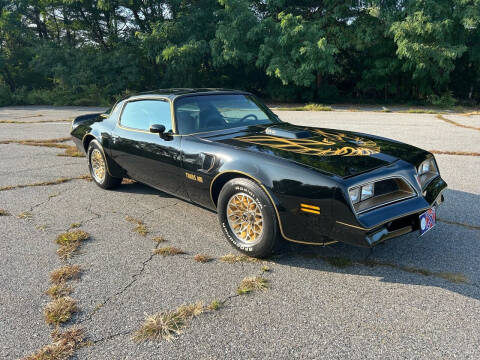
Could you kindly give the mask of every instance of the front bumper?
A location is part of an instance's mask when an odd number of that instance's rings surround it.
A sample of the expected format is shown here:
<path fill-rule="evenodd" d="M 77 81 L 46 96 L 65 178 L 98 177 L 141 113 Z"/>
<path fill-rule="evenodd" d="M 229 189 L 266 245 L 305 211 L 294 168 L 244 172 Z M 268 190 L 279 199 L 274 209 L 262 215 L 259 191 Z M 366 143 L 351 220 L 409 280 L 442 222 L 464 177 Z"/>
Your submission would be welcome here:
<path fill-rule="evenodd" d="M 358 217 L 358 222 L 354 224 L 338 221 L 336 221 L 331 233 L 331 238 L 354 245 L 365 247 L 372 247 L 386 240 L 406 234 L 420 229 L 419 218 L 420 214 L 433 206 L 439 206 L 444 200 L 443 190 L 448 186 L 439 176 L 431 182 L 420 196 L 403 201 L 373 210 Z"/>

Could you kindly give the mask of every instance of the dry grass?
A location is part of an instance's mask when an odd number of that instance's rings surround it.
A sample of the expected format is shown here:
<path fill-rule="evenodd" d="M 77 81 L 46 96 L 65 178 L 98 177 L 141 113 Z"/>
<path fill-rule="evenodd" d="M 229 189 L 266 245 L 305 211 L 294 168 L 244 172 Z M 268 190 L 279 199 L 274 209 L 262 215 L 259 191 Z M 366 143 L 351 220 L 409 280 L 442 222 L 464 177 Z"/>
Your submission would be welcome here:
<path fill-rule="evenodd" d="M 153 252 L 155 254 L 165 256 L 172 256 L 181 254 L 185 254 L 186 253 L 182 250 L 176 247 L 168 246 L 170 247 L 165 247 L 154 249 Z"/>
<path fill-rule="evenodd" d="M 428 109 L 414 108 L 409 108 L 411 109 L 404 110 L 400 110 L 397 112 L 402 113 L 408 113 L 425 114 L 438 114 L 439 111 L 437 110 Z"/>
<path fill-rule="evenodd" d="M 68 182 L 79 179 L 91 181 L 91 179 L 90 175 L 83 175 L 81 176 L 65 178 L 61 178 L 51 181 L 39 182 L 27 184 L 12 185 L 0 187 L 0 191 L 3 191 L 24 188 L 28 187 L 45 186 L 56 185 Z"/>
<path fill-rule="evenodd" d="M 82 153 L 84 152 L 78 150 L 76 146 L 68 146 L 67 148 L 66 146 L 64 153 L 57 154 L 57 156 L 70 157 L 86 157 L 85 153 Z"/>
<path fill-rule="evenodd" d="M 61 284 L 56 284 L 52 285 L 49 289 L 45 291 L 45 294 L 49 296 L 52 299 L 56 299 L 67 296 L 71 294 L 73 290 L 70 286 L 65 285 L 64 283 L 59 283 Z"/>
<path fill-rule="evenodd" d="M 247 262 L 250 263 L 259 262 L 262 260 L 245 255 L 226 254 L 228 255 L 221 256 L 220 261 L 227 263 Z"/>
<path fill-rule="evenodd" d="M 30 219 L 34 216 L 33 215 L 31 212 L 25 211 L 27 212 L 23 212 L 19 214 L 18 215 L 17 217 L 21 219 Z"/>
<path fill-rule="evenodd" d="M 443 115 L 439 114 L 435 117 L 438 119 L 453 125 L 459 127 L 475 130 L 480 131 L 480 127 L 476 127 L 462 124 L 446 118 Z"/>
<path fill-rule="evenodd" d="M 218 300 L 214 300 L 207 306 L 207 310 L 213 311 L 217 311 L 218 310 L 222 307 L 223 303 Z"/>
<path fill-rule="evenodd" d="M 293 107 L 281 107 L 274 110 L 283 111 L 332 111 L 332 107 L 320 104 L 306 104 L 308 105 Z"/>
<path fill-rule="evenodd" d="M 237 289 L 237 294 L 241 295 L 250 293 L 254 291 L 262 291 L 267 289 L 268 287 L 268 280 L 262 277 L 258 276 L 254 277 L 248 277 L 244 278 Z"/>
<path fill-rule="evenodd" d="M 125 220 L 132 223 L 136 224 L 135 228 L 133 230 L 142 236 L 146 236 L 148 233 L 149 232 L 146 226 L 142 220 L 137 219 L 130 216 L 126 216 Z"/>
<path fill-rule="evenodd" d="M 82 225 L 79 223 L 71 223 L 69 228 L 72 229 L 80 227 Z"/>
<path fill-rule="evenodd" d="M 208 255 L 202 254 L 198 254 L 194 256 L 194 260 L 201 263 L 205 263 L 209 262 L 213 260 L 213 258 Z"/>
<path fill-rule="evenodd" d="M 61 284 L 69 280 L 72 280 L 80 278 L 81 274 L 81 269 L 79 265 L 66 265 L 53 271 L 50 275 L 50 279 L 53 284 Z"/>
<path fill-rule="evenodd" d="M 39 350 L 34 354 L 23 358 L 23 360 L 68 360 L 74 353 L 83 343 L 84 337 L 84 333 L 83 329 L 77 327 L 73 327 L 62 332 L 56 331 L 52 332 L 52 338 L 53 342 Z"/>
<path fill-rule="evenodd" d="M 264 272 L 270 272 L 271 270 L 271 268 L 269 267 L 270 266 L 264 265 L 261 267 L 261 271 Z"/>
<path fill-rule="evenodd" d="M 91 236 L 87 232 L 80 230 L 76 230 L 67 232 L 57 235 L 56 242 L 60 247 L 57 252 L 61 259 L 67 259 L 71 257 L 73 253 L 77 251 L 83 241 L 87 240 Z"/>
<path fill-rule="evenodd" d="M 125 178 L 122 180 L 122 184 L 124 185 L 131 184 L 135 184 L 136 182 L 135 180 L 127 178 Z"/>
<path fill-rule="evenodd" d="M 0 209 L 0 216 L 10 216 L 11 214 L 6 210 Z"/>
<path fill-rule="evenodd" d="M 66 296 L 54 300 L 47 304 L 44 310 L 45 321 L 51 325 L 58 325 L 66 322 L 71 319 L 72 314 L 79 310 L 75 300 L 70 297 Z"/>
<path fill-rule="evenodd" d="M 430 150 L 431 153 L 436 154 L 452 155 L 469 156 L 480 156 L 480 153 L 476 152 L 471 152 L 453 151 L 434 150 Z"/>
<path fill-rule="evenodd" d="M 0 124 L 26 124 L 45 123 L 53 123 L 66 122 L 70 122 L 73 120 L 66 119 L 62 119 L 60 120 L 44 120 L 28 121 L 8 120 L 0 120 Z M 34 117 L 39 117 L 43 115 L 38 115 Z"/>
<path fill-rule="evenodd" d="M 173 311 L 166 311 L 149 316 L 146 317 L 144 322 L 140 328 L 134 334 L 133 339 L 138 342 L 148 340 L 159 340 L 163 339 L 169 341 L 173 340 L 178 335 L 182 333 L 184 328 L 187 326 L 189 320 L 199 315 L 205 311 L 202 303 L 196 303 L 191 305 L 184 305 Z"/>
<path fill-rule="evenodd" d="M 39 146 L 43 146 L 43 144 L 52 144 L 65 142 L 71 140 L 71 137 L 65 137 L 63 138 L 45 139 L 39 140 L 35 139 L 29 140 L 17 140 L 13 139 L 9 140 L 4 140 L 0 141 L 0 144 L 12 144 L 10 143 L 25 145 Z"/>
<path fill-rule="evenodd" d="M 158 244 L 163 243 L 168 241 L 164 238 L 160 236 L 158 236 L 153 238 L 152 237 L 152 241 Z"/>

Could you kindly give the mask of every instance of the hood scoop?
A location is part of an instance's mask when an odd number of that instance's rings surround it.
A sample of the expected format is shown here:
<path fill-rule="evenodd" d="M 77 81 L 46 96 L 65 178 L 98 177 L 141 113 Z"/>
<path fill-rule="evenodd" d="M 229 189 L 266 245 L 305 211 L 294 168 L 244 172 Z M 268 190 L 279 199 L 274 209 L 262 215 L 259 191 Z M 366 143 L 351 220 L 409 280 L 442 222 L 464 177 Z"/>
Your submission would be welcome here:
<path fill-rule="evenodd" d="M 295 139 L 300 139 L 309 138 L 313 136 L 311 132 L 307 130 L 296 128 L 298 127 L 287 127 L 283 126 L 281 127 L 273 126 L 269 126 L 265 131 L 266 134 L 269 135 L 286 138 Z"/>

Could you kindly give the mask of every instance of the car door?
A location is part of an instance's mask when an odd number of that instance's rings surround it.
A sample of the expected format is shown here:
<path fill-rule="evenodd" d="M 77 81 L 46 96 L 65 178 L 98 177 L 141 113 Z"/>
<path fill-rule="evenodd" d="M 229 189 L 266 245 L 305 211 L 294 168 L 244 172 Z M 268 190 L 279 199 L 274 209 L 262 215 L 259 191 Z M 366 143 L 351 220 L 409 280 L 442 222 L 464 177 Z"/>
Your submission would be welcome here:
<path fill-rule="evenodd" d="M 127 175 L 134 179 L 169 193 L 182 197 L 187 198 L 184 183 L 185 173 L 182 168 L 181 149 L 181 136 L 174 135 L 171 106 L 169 99 L 158 98 L 133 99 L 124 104 L 121 114 L 113 131 L 110 149 L 112 158 L 126 171 Z M 166 126 L 164 136 L 149 132 L 150 125 L 159 124 Z"/>

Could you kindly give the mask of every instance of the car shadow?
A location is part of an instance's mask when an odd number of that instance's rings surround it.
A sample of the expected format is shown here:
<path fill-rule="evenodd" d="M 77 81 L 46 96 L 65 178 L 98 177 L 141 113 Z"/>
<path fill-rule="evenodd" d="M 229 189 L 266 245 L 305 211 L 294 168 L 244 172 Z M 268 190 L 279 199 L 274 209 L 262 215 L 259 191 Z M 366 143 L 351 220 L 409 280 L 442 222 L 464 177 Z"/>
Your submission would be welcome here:
<path fill-rule="evenodd" d="M 324 247 L 298 244 L 285 241 L 282 249 L 268 260 L 282 265 L 326 272 L 334 272 L 355 275 L 375 277 L 384 282 L 438 287 L 480 300 L 480 238 L 480 195 L 448 189 L 445 192 L 445 202 L 438 210 L 437 216 L 438 220 L 436 227 L 421 237 L 416 232 L 392 239 L 376 246 L 373 250 L 356 247 L 342 243 L 338 243 Z M 129 184 L 123 184 L 115 191 L 128 193 L 157 195 L 162 198 L 172 198 L 173 196 L 137 182 Z"/>
<path fill-rule="evenodd" d="M 326 272 L 332 272 L 373 277 L 378 278 L 380 282 L 439 287 L 480 301 L 480 222 L 480 195 L 454 190 L 447 189 L 445 193 L 446 202 L 439 208 L 437 227 L 420 237 L 417 232 L 387 241 L 377 246 L 373 250 L 355 247 L 342 243 L 338 243 L 328 246 L 311 246 L 292 243 L 287 243 L 282 251 L 270 259 L 278 264 Z"/>

